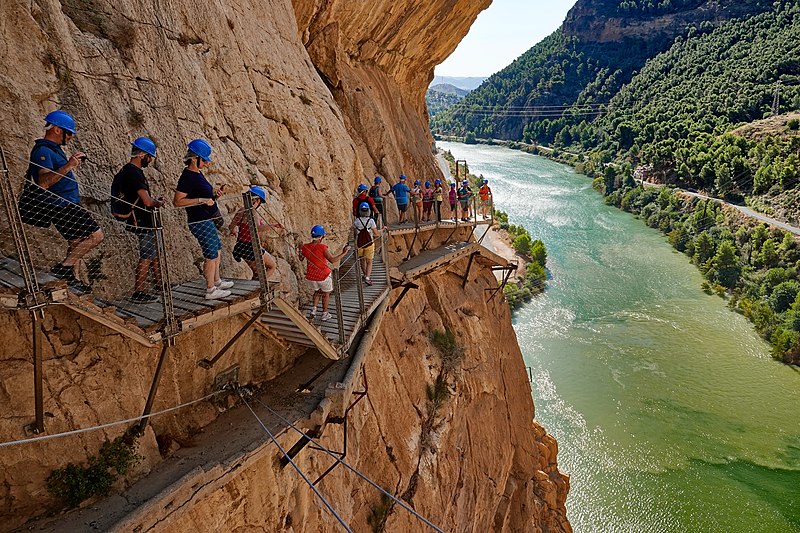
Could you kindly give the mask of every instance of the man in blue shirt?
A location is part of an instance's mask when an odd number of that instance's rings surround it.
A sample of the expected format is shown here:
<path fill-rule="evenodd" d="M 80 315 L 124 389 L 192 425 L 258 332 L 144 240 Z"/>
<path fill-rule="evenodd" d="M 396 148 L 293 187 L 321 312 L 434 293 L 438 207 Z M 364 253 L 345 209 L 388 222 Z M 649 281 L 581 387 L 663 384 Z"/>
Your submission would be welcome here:
<path fill-rule="evenodd" d="M 41 187 L 42 196 L 41 216 L 46 218 L 68 242 L 67 254 L 64 260 L 52 267 L 51 272 L 54 276 L 65 280 L 74 288 L 84 292 L 90 292 L 91 288 L 77 279 L 79 262 L 89 251 L 99 245 L 103 238 L 103 232 L 86 209 L 80 206 L 80 196 L 77 181 L 73 173 L 87 157 L 85 153 L 78 151 L 67 157 L 62 148 L 75 134 L 75 121 L 68 113 L 59 110 L 50 113 L 45 117 L 46 129 L 44 138 L 36 140 L 30 156 L 29 174 L 33 183 Z"/>
<path fill-rule="evenodd" d="M 406 221 L 406 213 L 408 206 L 410 189 L 406 184 L 406 175 L 401 175 L 399 179 L 400 181 L 391 187 L 390 191 L 395 197 L 399 212 L 399 224 L 404 224 Z"/>

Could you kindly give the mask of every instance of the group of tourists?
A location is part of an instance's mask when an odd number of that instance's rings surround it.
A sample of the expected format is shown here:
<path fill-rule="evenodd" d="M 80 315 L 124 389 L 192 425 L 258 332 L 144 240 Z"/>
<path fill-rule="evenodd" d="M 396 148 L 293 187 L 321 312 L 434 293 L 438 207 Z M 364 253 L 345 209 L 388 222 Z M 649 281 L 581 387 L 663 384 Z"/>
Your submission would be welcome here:
<path fill-rule="evenodd" d="M 45 136 L 36 141 L 30 156 L 26 184 L 19 202 L 20 212 L 23 222 L 40 227 L 49 227 L 51 223 L 68 244 L 66 258 L 52 267 L 51 274 L 66 281 L 71 287 L 82 292 L 91 292 L 91 288 L 79 279 L 79 261 L 91 250 L 99 245 L 104 237 L 103 231 L 87 210 L 81 208 L 78 184 L 73 173 L 88 157 L 78 150 L 67 157 L 62 148 L 74 137 L 76 131 L 75 120 L 69 113 L 58 109 L 45 117 Z M 158 299 L 148 288 L 149 277 L 157 287 L 161 281 L 157 252 L 154 210 L 167 204 L 164 197 L 152 195 L 144 170 L 156 159 L 157 149 L 155 142 L 147 137 L 139 137 L 131 143 L 130 159 L 114 177 L 111 186 L 111 210 L 115 218 L 125 224 L 125 228 L 137 237 L 139 257 L 131 300 L 137 303 L 150 303 Z M 205 139 L 196 139 L 189 142 L 183 160 L 185 167 L 177 183 L 172 203 L 176 207 L 185 208 L 189 229 L 199 244 L 204 258 L 203 273 L 206 283 L 205 299 L 212 300 L 230 297 L 234 282 L 222 278 L 220 272 L 220 253 L 222 246 L 219 234 L 225 227 L 216 201 L 224 192 L 224 186 L 215 189 L 202 172 L 211 162 L 212 147 Z M 228 230 L 237 240 L 232 253 L 236 261 L 245 261 L 257 278 L 257 268 L 248 218 L 243 207 L 234 216 Z M 281 224 L 267 224 L 255 209 L 267 200 L 264 188 L 253 186 L 248 191 L 252 200 L 254 218 L 259 231 L 263 228 L 282 228 Z M 262 248 L 261 257 L 268 277 L 277 269 L 276 260 Z"/>
<path fill-rule="evenodd" d="M 414 180 L 413 185 L 409 187 L 406 175 L 400 175 L 397 183 L 389 187 L 385 195 L 382 189 L 383 177 L 376 176 L 372 186 L 359 184 L 353 202 L 353 217 L 359 217 L 362 204 L 366 203 L 373 221 L 382 227 L 386 225 L 385 203 L 388 195 L 393 195 L 399 214 L 398 224 L 437 222 L 443 221 L 443 206 L 446 195 L 450 206 L 449 218 L 469 222 L 478 213 L 473 213 L 472 202 L 474 194 L 468 180 L 463 180 L 459 188 L 454 181 L 449 184 L 447 193 L 441 179 L 435 179 L 433 183 L 426 181 Z M 491 189 L 484 178 L 478 192 L 482 217 L 487 218 L 487 210 L 491 209 Z M 413 213 L 413 219 L 409 219 L 409 210 Z M 461 217 L 457 215 L 460 207 Z"/>
<path fill-rule="evenodd" d="M 30 157 L 26 183 L 19 204 L 22 221 L 39 227 L 53 226 L 68 243 L 66 257 L 52 267 L 51 273 L 81 292 L 91 292 L 91 288 L 79 279 L 79 261 L 104 240 L 103 231 L 88 211 L 80 207 L 80 194 L 74 172 L 88 157 L 78 150 L 67 157 L 62 148 L 76 135 L 75 119 L 68 113 L 58 109 L 45 117 L 45 136 L 35 142 Z M 447 195 L 451 216 L 455 220 L 460 205 L 463 222 L 476 215 L 471 209 L 472 190 L 465 179 L 458 188 L 452 182 L 447 193 L 441 180 L 425 181 L 416 180 L 410 187 L 404 174 L 385 194 L 382 190 L 383 177 L 376 176 L 371 187 L 361 183 L 353 200 L 353 233 L 363 284 L 372 285 L 372 265 L 380 227 L 385 227 L 385 203 L 387 195 L 393 195 L 400 215 L 399 224 L 407 223 L 410 203 L 417 222 L 442 221 L 442 205 Z M 151 303 L 158 299 L 147 285 L 150 278 L 156 287 L 161 283 L 156 236 L 155 210 L 166 205 L 165 197 L 152 194 L 144 171 L 157 157 L 157 144 L 149 137 L 140 137 L 131 142 L 130 159 L 114 177 L 111 186 L 111 210 L 115 218 L 137 237 L 139 257 L 131 300 L 137 303 Z M 205 298 L 209 300 L 230 297 L 234 281 L 222 279 L 220 269 L 222 244 L 219 233 L 226 229 L 216 200 L 224 193 L 224 185 L 215 189 L 202 172 L 211 164 L 212 147 L 205 139 L 194 139 L 188 143 L 183 159 L 184 169 L 178 180 L 172 201 L 173 206 L 185 209 L 189 229 L 201 248 L 206 289 Z M 328 303 L 333 288 L 331 263 L 336 263 L 350 251 L 347 244 L 338 255 L 333 255 L 322 241 L 326 235 L 324 227 L 316 224 L 311 230 L 311 241 L 298 249 L 298 258 L 307 260 L 306 280 L 314 294 L 309 318 L 315 319 L 318 303 L 322 304 L 321 321 L 329 320 Z M 234 215 L 227 229 L 237 240 L 232 252 L 235 261 L 245 261 L 257 279 L 258 266 L 253 247 L 249 216 L 244 207 Z M 252 186 L 249 190 L 257 230 L 272 228 L 282 229 L 281 224 L 268 224 L 255 210 L 266 201 L 266 193 L 262 187 Z M 278 268 L 275 259 L 262 247 L 261 258 L 268 278 Z M 484 179 L 479 191 L 483 217 L 490 204 L 491 190 Z"/>

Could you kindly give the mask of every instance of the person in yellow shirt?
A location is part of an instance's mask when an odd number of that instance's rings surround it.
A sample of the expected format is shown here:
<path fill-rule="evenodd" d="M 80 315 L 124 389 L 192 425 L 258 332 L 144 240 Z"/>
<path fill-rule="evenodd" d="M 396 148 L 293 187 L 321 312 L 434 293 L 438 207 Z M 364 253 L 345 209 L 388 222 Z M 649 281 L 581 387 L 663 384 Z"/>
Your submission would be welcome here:
<path fill-rule="evenodd" d="M 434 183 L 434 210 L 437 222 L 441 222 L 441 207 L 443 200 L 444 194 L 444 190 L 440 179 L 436 179 Z"/>

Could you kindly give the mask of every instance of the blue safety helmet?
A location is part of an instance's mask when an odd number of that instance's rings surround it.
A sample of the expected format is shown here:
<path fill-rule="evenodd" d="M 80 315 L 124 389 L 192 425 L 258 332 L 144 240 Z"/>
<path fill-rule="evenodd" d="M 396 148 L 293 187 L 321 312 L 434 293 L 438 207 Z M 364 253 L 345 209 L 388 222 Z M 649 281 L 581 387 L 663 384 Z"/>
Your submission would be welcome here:
<path fill-rule="evenodd" d="M 441 180 L 440 179 L 436 179 L 434 182 L 434 184 L 439 185 L 441 184 Z"/>
<path fill-rule="evenodd" d="M 70 133 L 75 135 L 75 119 L 68 113 L 61 110 L 57 110 L 47 114 L 44 118 L 45 122 L 50 125 L 57 126 Z"/>
<path fill-rule="evenodd" d="M 195 139 L 188 143 L 187 147 L 190 152 L 196 155 L 208 163 L 212 161 L 210 157 L 212 150 L 211 146 L 206 140 L 202 139 Z"/>
<path fill-rule="evenodd" d="M 428 188 L 431 186 L 431 183 L 428 181 L 425 182 L 425 187 Z"/>
<path fill-rule="evenodd" d="M 382 180 L 381 176 L 376 176 L 373 183 L 378 184 L 382 182 Z"/>
<path fill-rule="evenodd" d="M 361 192 L 365 191 L 369 190 L 368 189 L 367 185 L 363 184 L 359 184 L 357 189 Z"/>
<path fill-rule="evenodd" d="M 418 185 L 420 184 L 420 180 L 415 180 L 414 183 L 414 185 Z"/>
<path fill-rule="evenodd" d="M 400 175 L 400 178 L 399 176 L 400 181 L 405 181 L 407 179 L 405 175 Z"/>
<path fill-rule="evenodd" d="M 312 238 L 316 238 L 324 236 L 326 234 L 325 231 L 324 227 L 321 225 L 316 225 L 312 227 L 311 232 L 311 236 Z"/>
<path fill-rule="evenodd" d="M 487 179 L 483 179 L 483 183 L 485 184 L 488 183 L 489 180 Z"/>
<path fill-rule="evenodd" d="M 370 211 L 370 205 L 366 202 L 362 202 L 359 206 L 359 210 L 362 211 Z"/>
<path fill-rule="evenodd" d="M 150 139 L 146 137 L 141 137 L 136 139 L 131 143 L 133 147 L 144 152 L 152 157 L 156 157 L 156 144 Z"/>
<path fill-rule="evenodd" d="M 266 202 L 266 196 L 265 192 L 261 187 L 255 186 L 251 186 L 248 192 L 252 195 L 256 196 L 258 198 L 263 202 Z"/>
<path fill-rule="evenodd" d="M 450 185 L 451 188 L 456 187 L 456 183 L 455 182 L 451 182 Z"/>
<path fill-rule="evenodd" d="M 463 180 L 462 183 L 462 185 L 468 185 L 469 181 L 468 183 L 468 180 Z"/>

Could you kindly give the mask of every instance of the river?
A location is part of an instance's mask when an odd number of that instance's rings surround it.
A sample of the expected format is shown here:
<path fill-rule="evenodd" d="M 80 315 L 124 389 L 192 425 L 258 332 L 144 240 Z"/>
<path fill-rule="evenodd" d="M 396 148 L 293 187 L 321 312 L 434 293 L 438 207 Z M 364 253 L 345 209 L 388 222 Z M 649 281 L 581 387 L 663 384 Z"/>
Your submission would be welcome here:
<path fill-rule="evenodd" d="M 702 277 L 686 256 L 674 251 L 663 236 L 631 215 L 605 205 L 588 178 L 550 160 L 501 147 L 438 142 L 438 146 L 467 161 L 471 172 L 489 178 L 496 205 L 547 245 L 550 278 L 545 293 L 516 314 L 515 328 L 526 364 L 532 368 L 536 419 L 559 441 L 559 468 L 571 475 L 571 489 L 567 503 L 568 516 L 576 532 L 769 532 L 800 531 L 800 372 L 771 360 L 768 345 L 762 341 L 745 318 L 728 310 L 723 299 L 701 292 Z"/>

